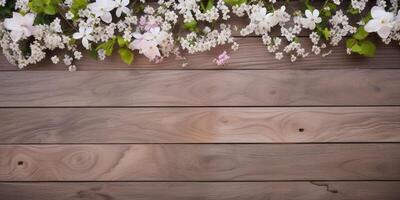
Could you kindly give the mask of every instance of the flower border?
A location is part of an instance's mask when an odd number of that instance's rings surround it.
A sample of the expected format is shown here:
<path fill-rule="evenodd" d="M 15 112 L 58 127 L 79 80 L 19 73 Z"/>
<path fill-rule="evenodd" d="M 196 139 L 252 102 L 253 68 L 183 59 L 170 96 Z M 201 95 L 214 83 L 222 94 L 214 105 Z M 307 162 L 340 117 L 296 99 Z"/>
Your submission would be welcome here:
<path fill-rule="evenodd" d="M 76 71 L 75 61 L 83 58 L 83 51 L 87 51 L 95 58 L 103 60 L 117 51 L 123 61 L 128 64 L 132 64 L 138 53 L 146 56 L 150 62 L 160 63 L 164 59 L 172 55 L 183 61 L 182 66 L 186 66 L 188 61 L 182 56 L 183 51 L 190 54 L 208 51 L 218 46 L 230 44 L 232 49 L 224 51 L 212 61 L 217 65 L 223 65 L 230 61 L 229 51 L 237 51 L 239 46 L 231 32 L 236 31 L 242 36 L 258 35 L 269 52 L 274 54 L 277 60 L 288 56 L 292 62 L 312 54 L 324 56 L 331 54 L 330 47 L 345 43 L 347 54 L 355 53 L 369 57 L 375 56 L 376 46 L 371 40 L 371 33 L 376 33 L 385 44 L 400 41 L 400 13 L 397 0 L 383 1 L 353 0 L 349 1 L 333 0 L 322 1 L 322 5 L 305 0 L 301 8 L 292 8 L 290 1 L 278 2 L 274 0 L 160 0 L 154 3 L 137 0 L 0 0 L 0 46 L 9 62 L 21 68 L 37 63 L 49 57 L 52 62 L 56 64 L 62 60 L 70 71 Z M 233 16 L 247 19 L 248 25 L 239 28 L 230 23 Z M 299 39 L 299 35 L 306 33 L 312 44 L 310 49 L 305 48 Z M 271 30 L 279 30 L 282 37 L 272 36 Z M 47 54 L 54 54 L 56 49 L 63 49 L 51 57 Z"/>

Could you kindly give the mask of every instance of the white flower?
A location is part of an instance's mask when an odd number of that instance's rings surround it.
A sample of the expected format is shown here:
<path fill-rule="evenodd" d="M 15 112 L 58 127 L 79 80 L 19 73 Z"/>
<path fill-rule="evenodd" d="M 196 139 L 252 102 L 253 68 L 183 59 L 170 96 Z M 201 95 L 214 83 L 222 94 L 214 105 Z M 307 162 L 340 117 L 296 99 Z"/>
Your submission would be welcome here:
<path fill-rule="evenodd" d="M 143 34 L 138 33 L 134 33 L 132 34 L 135 39 L 129 46 L 132 50 L 138 49 L 140 53 L 144 54 L 144 55 L 152 61 L 161 56 L 158 46 L 160 44 L 164 41 L 167 35 L 167 33 L 163 31 L 162 30 L 161 32 L 159 27 L 154 27 L 156 28 L 152 28 L 147 32 Z"/>
<path fill-rule="evenodd" d="M 93 28 L 89 27 L 88 28 L 84 27 L 80 27 L 79 30 L 79 32 L 74 33 L 73 36 L 74 39 L 82 39 L 82 43 L 85 48 L 87 49 L 91 48 L 90 47 L 89 41 L 93 41 L 94 38 L 93 37 L 91 34 L 93 32 Z"/>
<path fill-rule="evenodd" d="M 74 18 L 74 14 L 70 11 L 68 11 L 65 15 L 66 19 L 69 19 L 70 20 Z"/>
<path fill-rule="evenodd" d="M 60 61 L 59 60 L 58 56 L 54 55 L 56 56 L 51 57 L 51 61 L 55 64 L 56 64 Z"/>
<path fill-rule="evenodd" d="M 127 7 L 129 3 L 129 0 L 115 0 L 117 9 L 116 12 L 116 16 L 119 17 L 120 17 L 122 13 L 128 14 L 130 11 L 129 7 L 128 9 Z"/>
<path fill-rule="evenodd" d="M 77 71 L 77 67 L 74 65 L 70 65 L 68 68 L 69 71 L 72 72 Z"/>
<path fill-rule="evenodd" d="M 301 18 L 301 24 L 302 24 L 304 28 L 309 28 L 310 30 L 314 30 L 316 26 L 316 24 L 320 23 L 322 20 L 320 16 L 319 18 L 319 11 L 316 9 L 315 8 L 313 12 L 309 11 L 311 10 L 306 10 L 305 13 L 306 18 Z"/>
<path fill-rule="evenodd" d="M 97 17 L 100 17 L 104 22 L 109 23 L 112 21 L 112 16 L 110 12 L 111 11 L 116 7 L 116 2 L 112 0 L 96 0 L 96 2 L 92 3 L 87 6 L 92 13 Z"/>
<path fill-rule="evenodd" d="M 24 37 L 28 37 L 32 35 L 35 29 L 34 28 L 33 24 L 35 19 L 35 15 L 31 13 L 29 13 L 23 16 L 19 13 L 15 12 L 13 12 L 13 16 L 12 18 L 8 18 L 4 20 L 4 26 L 6 29 L 11 31 L 10 35 L 12 40 L 15 42 L 19 40 Z"/>
<path fill-rule="evenodd" d="M 382 8 L 377 6 L 374 6 L 371 10 L 371 14 L 372 18 L 364 27 L 364 29 L 368 32 L 377 32 L 380 37 L 383 38 L 387 38 L 389 35 L 394 24 L 393 21 L 394 17 L 393 13 L 387 12 Z"/>

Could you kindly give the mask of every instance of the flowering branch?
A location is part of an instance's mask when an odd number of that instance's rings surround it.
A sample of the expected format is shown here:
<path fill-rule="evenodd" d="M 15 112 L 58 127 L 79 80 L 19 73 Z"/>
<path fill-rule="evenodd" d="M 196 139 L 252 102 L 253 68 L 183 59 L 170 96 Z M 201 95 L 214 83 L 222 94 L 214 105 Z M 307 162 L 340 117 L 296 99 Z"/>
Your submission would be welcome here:
<path fill-rule="evenodd" d="M 304 7 L 294 8 L 289 0 L 278 2 L 274 0 L 160 0 L 155 4 L 137 0 L 0 0 L 0 45 L 6 58 L 12 63 L 22 68 L 39 62 L 46 58 L 48 52 L 58 49 L 64 50 L 49 59 L 54 63 L 62 62 L 72 71 L 77 69 L 73 62 L 82 58 L 82 51 L 87 51 L 95 57 L 102 60 L 117 51 L 124 63 L 131 64 L 138 54 L 145 56 L 152 62 L 158 63 L 170 56 L 185 60 L 182 56 L 183 51 L 191 54 L 208 51 L 218 46 L 229 44 L 234 52 L 240 47 L 232 33 L 238 31 L 241 36 L 258 35 L 269 52 L 274 54 L 277 60 L 288 56 L 293 62 L 300 58 L 304 58 L 311 54 L 326 56 L 331 53 L 330 47 L 345 43 L 349 54 L 354 53 L 370 57 L 375 55 L 376 48 L 370 37 L 379 37 L 386 44 L 400 41 L 400 14 L 397 0 L 383 1 L 353 0 L 349 1 L 333 0 L 326 0 L 319 6 L 308 0 L 304 0 Z M 229 49 L 210 60 L 218 65 L 229 64 Z M 242 28 L 231 24 L 233 16 L 248 19 L 248 24 Z M 311 49 L 305 48 L 298 38 L 308 36 L 312 44 Z M 282 37 L 273 37 L 272 30 L 279 31 Z M 360 17 L 359 21 L 351 21 L 356 17 Z M 187 65 L 186 60 L 183 66 Z"/>

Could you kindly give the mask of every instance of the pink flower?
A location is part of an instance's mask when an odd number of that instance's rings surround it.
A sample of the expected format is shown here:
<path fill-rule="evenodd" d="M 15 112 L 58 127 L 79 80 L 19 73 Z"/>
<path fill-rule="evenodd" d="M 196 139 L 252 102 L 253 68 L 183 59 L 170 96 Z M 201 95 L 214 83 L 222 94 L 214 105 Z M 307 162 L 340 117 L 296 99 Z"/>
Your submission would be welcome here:
<path fill-rule="evenodd" d="M 138 33 L 134 33 L 132 34 L 135 39 L 129 46 L 130 49 L 135 50 L 139 50 L 139 54 L 140 53 L 144 55 L 152 61 L 157 61 L 161 56 L 158 46 L 165 38 L 165 32 L 161 31 L 159 27 L 158 27 L 150 29 L 147 33 L 142 34 Z"/>
<path fill-rule="evenodd" d="M 230 59 L 230 56 L 228 56 L 226 51 L 225 51 L 222 53 L 215 59 L 212 61 L 215 62 L 218 66 L 222 65 L 225 65 L 228 59 Z"/>
<path fill-rule="evenodd" d="M 153 28 L 159 27 L 159 25 L 155 22 L 148 21 L 145 16 L 142 16 L 139 20 L 139 27 L 145 31 L 148 31 L 152 29 Z"/>

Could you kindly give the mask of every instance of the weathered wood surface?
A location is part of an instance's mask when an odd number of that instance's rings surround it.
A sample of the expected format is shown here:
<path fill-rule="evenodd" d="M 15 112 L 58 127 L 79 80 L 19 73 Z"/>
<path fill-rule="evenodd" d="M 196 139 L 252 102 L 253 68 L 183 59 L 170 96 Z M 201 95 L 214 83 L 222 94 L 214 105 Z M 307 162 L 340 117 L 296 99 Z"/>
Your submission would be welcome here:
<path fill-rule="evenodd" d="M 65 66 L 43 63 L 26 68 L 35 72 L 20 71 L 0 56 L 0 167 L 0 199 L 14 200 L 91 199 L 123 200 L 140 199 L 192 200 L 205 199 L 262 200 L 266 199 L 285 200 L 397 200 L 400 196 L 400 70 L 400 48 L 395 44 L 387 46 L 377 41 L 377 55 L 373 58 L 346 55 L 344 44 L 332 48 L 332 54 L 327 57 L 313 56 L 292 63 L 287 59 L 279 61 L 269 54 L 259 37 L 237 38 L 241 48 L 236 52 L 230 52 L 231 58 L 226 66 L 217 66 L 211 61 L 229 46 L 201 54 L 187 55 L 187 61 L 170 58 L 159 64 L 150 63 L 142 56 L 137 56 L 133 65 L 126 65 L 115 55 L 105 61 L 97 61 L 88 57 L 76 63 L 82 72 L 68 73 Z M 310 44 L 305 32 L 300 35 L 301 42 L 308 48 Z M 247 21 L 234 19 L 234 24 L 242 28 Z M 298 9 L 299 1 L 290 3 Z M 272 35 L 279 36 L 279 31 L 273 31 Z M 184 62 L 189 62 L 188 67 L 182 68 Z"/>
<path fill-rule="evenodd" d="M 340 107 L 332 108 L 328 107 L 306 108 L 247 108 L 45 108 L 0 108 L 0 143 L 5 144 L 32 143 L 263 143 L 338 142 L 400 142 L 400 107 Z"/>
<path fill-rule="evenodd" d="M 178 71 L 123 71 L 81 72 L 77 73 L 63 72 L 6 72 L 0 73 L 0 107 L 22 107 L 37 106 L 41 107 L 62 106 L 212 106 L 312 106 L 361 105 L 400 105 L 400 70 L 305 70 L 247 71 Z"/>
<path fill-rule="evenodd" d="M 336 200 L 354 200 L 358 199 L 367 200 L 396 200 L 400 195 L 400 182 L 188 182 L 171 182 L 167 183 L 163 182 L 122 182 L 100 183 L 45 183 L 0 183 L 0 193 L 4 199 L 21 200 L 48 200 L 52 199 L 65 200 L 90 199 L 129 200 L 135 199 L 156 200 L 196 200 L 200 199 L 209 200 L 264 200 L 268 199 L 281 200 L 319 200 L 323 199 Z"/>
<path fill-rule="evenodd" d="M 117 54 L 103 61 L 98 61 L 88 56 L 84 58 L 76 63 L 80 70 L 124 70 L 147 69 L 157 69 L 161 70 L 174 69 L 186 70 L 193 69 L 287 69 L 349 69 L 362 68 L 387 69 L 400 68 L 400 48 L 394 44 L 392 45 L 385 45 L 377 40 L 377 55 L 372 58 L 367 58 L 355 55 L 346 55 L 346 47 L 342 45 L 332 48 L 332 54 L 326 57 L 311 55 L 304 59 L 300 59 L 293 63 L 287 58 L 283 60 L 276 60 L 274 54 L 268 53 L 260 38 L 238 38 L 237 40 L 240 45 L 239 51 L 230 53 L 231 58 L 225 66 L 218 66 L 211 61 L 219 54 L 223 51 L 231 48 L 228 46 L 221 48 L 217 48 L 210 52 L 186 56 L 187 61 L 177 60 L 172 57 L 164 60 L 161 64 L 150 63 L 144 56 L 136 56 L 135 62 L 131 65 L 127 65 L 122 62 Z M 60 64 L 55 65 L 48 61 L 47 64 L 40 63 L 40 64 L 28 67 L 27 70 L 42 70 L 46 71 L 55 70 L 67 71 L 66 65 Z M 18 67 L 10 65 L 3 55 L 0 55 L 0 70 L 15 70 L 19 71 Z M 309 39 L 302 38 L 302 44 L 311 48 Z M 189 64 L 183 69 L 182 65 L 185 61 Z"/>
<path fill-rule="evenodd" d="M 0 146 L 0 181 L 142 181 L 146 180 L 159 181 L 218 181 L 222 180 L 240 181 L 303 180 L 400 180 L 400 144 L 297 144 L 289 145 L 285 144 L 273 145 L 255 144 L 247 145 L 209 144 L 195 145 L 185 144 L 123 145 L 50 145 L 46 146 L 36 145 L 23 146 L 15 145 L 6 145 Z"/>

